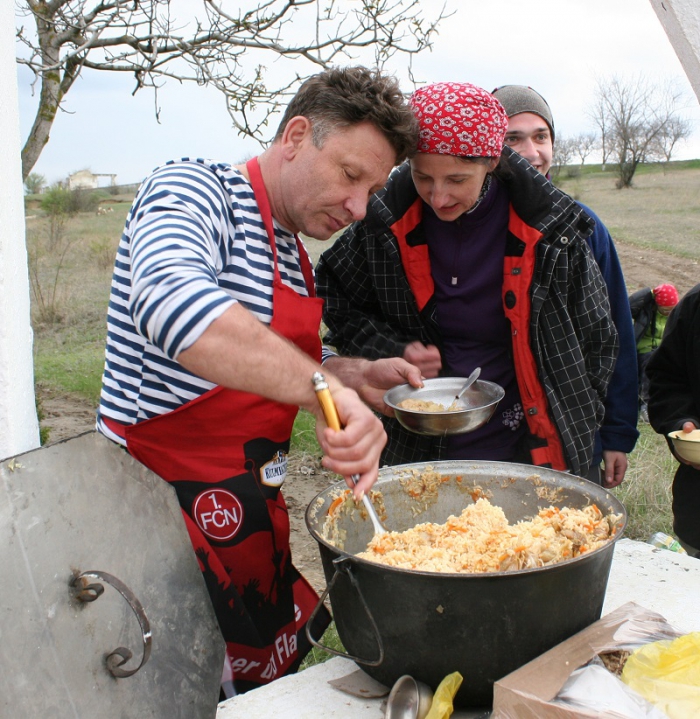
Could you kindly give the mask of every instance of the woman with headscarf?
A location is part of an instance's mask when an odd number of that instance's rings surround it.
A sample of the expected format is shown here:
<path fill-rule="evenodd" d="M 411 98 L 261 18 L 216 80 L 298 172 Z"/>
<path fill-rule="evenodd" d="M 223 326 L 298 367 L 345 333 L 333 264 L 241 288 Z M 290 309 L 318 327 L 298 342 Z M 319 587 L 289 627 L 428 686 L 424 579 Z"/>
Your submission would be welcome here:
<path fill-rule="evenodd" d="M 594 225 L 584 210 L 502 142 L 509 122 L 502 105 L 489 93 L 469 83 L 437 83 L 414 91 L 410 101 L 421 127 L 417 154 L 395 170 L 385 187 L 370 198 L 366 218 L 353 224 L 321 257 L 317 270 L 318 294 L 325 299 L 326 342 L 343 354 L 373 358 L 399 356 L 420 367 L 424 376 L 466 376 L 479 365 L 482 377 L 503 386 L 506 394 L 490 422 L 475 432 L 446 438 L 410 434 L 393 419 L 384 418 L 389 440 L 383 455 L 384 464 L 446 459 L 520 461 L 585 475 L 591 461 L 594 435 L 603 418 L 603 401 L 617 351 L 617 338 L 603 281 L 585 240 Z"/>

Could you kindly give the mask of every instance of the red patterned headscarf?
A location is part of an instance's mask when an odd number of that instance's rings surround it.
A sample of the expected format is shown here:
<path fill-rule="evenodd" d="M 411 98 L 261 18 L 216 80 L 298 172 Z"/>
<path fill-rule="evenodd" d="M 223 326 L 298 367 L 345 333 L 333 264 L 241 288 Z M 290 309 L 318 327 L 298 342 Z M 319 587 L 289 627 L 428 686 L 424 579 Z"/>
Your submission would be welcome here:
<path fill-rule="evenodd" d="M 679 293 L 673 284 L 668 283 L 657 286 L 653 290 L 653 292 L 656 304 L 660 307 L 673 307 L 677 305 L 679 301 Z"/>
<path fill-rule="evenodd" d="M 418 152 L 430 154 L 446 154 L 461 157 L 500 157 L 508 124 L 508 117 L 500 102 L 491 94 L 473 84 L 445 82 L 432 84 L 415 91 L 409 100 L 420 126 Z"/>

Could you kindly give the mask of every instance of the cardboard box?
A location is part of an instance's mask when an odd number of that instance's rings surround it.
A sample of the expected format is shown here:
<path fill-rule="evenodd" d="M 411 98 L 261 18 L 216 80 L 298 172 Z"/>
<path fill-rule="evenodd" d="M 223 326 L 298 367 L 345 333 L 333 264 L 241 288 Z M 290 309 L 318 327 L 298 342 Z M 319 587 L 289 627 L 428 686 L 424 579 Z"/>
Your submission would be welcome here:
<path fill-rule="evenodd" d="M 627 622 L 640 622 L 644 632 L 648 632 L 650 641 L 655 641 L 655 628 L 672 636 L 676 633 L 661 616 L 642 607 L 633 602 L 629 602 L 495 683 L 492 719 L 615 719 L 619 714 L 570 707 L 552 702 L 573 671 L 585 665 L 602 651 L 613 651 L 621 648 L 621 642 L 615 639 L 616 631 Z"/>

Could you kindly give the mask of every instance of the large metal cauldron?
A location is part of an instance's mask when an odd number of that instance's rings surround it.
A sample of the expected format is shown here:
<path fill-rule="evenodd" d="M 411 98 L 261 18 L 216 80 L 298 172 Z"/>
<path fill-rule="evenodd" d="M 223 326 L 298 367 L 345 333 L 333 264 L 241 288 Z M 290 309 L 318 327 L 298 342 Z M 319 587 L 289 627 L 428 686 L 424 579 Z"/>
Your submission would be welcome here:
<path fill-rule="evenodd" d="M 442 574 L 396 569 L 357 558 L 354 554 L 364 550 L 372 536 L 372 524 L 356 510 L 340 518 L 338 526 L 345 534 L 343 552 L 323 538 L 323 524 L 331 502 L 344 482 L 322 491 L 306 511 L 307 527 L 318 542 L 337 631 L 348 653 L 375 679 L 389 686 L 406 673 L 435 688 L 446 675 L 456 670 L 465 678 L 454 702 L 461 707 L 491 706 L 492 683 L 600 618 L 614 547 L 613 541 L 591 553 L 549 567 L 492 574 Z M 375 489 L 381 490 L 386 508 L 385 527 L 399 532 L 422 522 L 443 522 L 452 514 L 458 515 L 482 490 L 492 503 L 502 507 L 510 522 L 532 518 L 540 508 L 552 505 L 581 508 L 595 502 L 604 514 L 622 514 L 616 537 L 621 536 L 627 519 L 623 505 L 602 487 L 568 474 L 529 465 L 487 462 L 448 461 L 383 468 Z M 451 478 L 443 483 L 433 500 L 416 500 L 409 495 L 399 480 L 409 470 L 424 471 L 428 466 Z"/>

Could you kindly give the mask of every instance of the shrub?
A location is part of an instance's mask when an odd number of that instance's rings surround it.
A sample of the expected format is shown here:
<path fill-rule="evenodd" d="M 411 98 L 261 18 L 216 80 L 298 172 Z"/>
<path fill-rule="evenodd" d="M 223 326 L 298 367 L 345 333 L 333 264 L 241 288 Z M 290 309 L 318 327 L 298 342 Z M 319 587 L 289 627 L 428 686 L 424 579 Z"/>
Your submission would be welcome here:
<path fill-rule="evenodd" d="M 40 206 L 45 213 L 50 216 L 67 215 L 71 214 L 71 191 L 59 185 L 54 185 L 43 195 Z"/>
<path fill-rule="evenodd" d="M 58 184 L 53 186 L 42 196 L 40 208 L 48 215 L 53 217 L 60 216 L 73 216 L 80 212 L 95 212 L 102 199 L 110 197 L 108 193 L 103 190 L 94 191 L 81 188 L 70 190 Z"/>
<path fill-rule="evenodd" d="M 95 261 L 95 263 L 100 270 L 106 270 L 112 268 L 115 259 L 116 249 L 110 239 L 106 237 L 101 237 L 90 242 L 89 247 L 89 253 Z"/>
<path fill-rule="evenodd" d="M 26 179 L 24 184 L 25 184 L 26 193 L 30 195 L 40 194 L 46 183 L 46 179 L 43 175 L 36 173 L 31 173 Z"/>
<path fill-rule="evenodd" d="M 92 212 L 96 211 L 101 199 L 108 196 L 107 193 L 102 193 L 98 191 L 93 191 L 80 188 L 70 191 L 70 214 L 73 215 L 79 212 Z"/>

